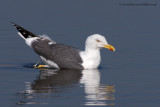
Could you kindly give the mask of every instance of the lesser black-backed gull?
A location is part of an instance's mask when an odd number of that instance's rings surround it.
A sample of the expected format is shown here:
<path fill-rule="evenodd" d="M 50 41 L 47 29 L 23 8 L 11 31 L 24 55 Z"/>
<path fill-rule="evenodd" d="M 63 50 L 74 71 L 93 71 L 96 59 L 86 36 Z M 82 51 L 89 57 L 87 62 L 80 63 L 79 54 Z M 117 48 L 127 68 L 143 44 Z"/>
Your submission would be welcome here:
<path fill-rule="evenodd" d="M 98 68 L 99 65 L 101 61 L 100 50 L 102 48 L 106 48 L 112 51 L 115 51 L 115 48 L 107 43 L 105 37 L 99 34 L 94 34 L 90 36 L 87 38 L 84 51 L 81 51 L 77 49 L 63 44 L 57 43 L 49 38 L 48 36 L 39 36 L 21 27 L 14 23 L 12 24 L 17 28 L 18 32 L 19 35 L 25 40 L 26 44 L 30 46 L 40 57 L 42 61 L 46 64 L 45 67 L 63 69 L 93 69 Z"/>

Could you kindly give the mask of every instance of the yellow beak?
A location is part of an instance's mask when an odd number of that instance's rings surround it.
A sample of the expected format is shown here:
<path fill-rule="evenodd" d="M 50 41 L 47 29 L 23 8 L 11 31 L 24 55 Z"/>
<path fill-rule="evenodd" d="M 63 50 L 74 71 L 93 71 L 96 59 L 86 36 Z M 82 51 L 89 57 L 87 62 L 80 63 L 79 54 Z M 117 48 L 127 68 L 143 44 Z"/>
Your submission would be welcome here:
<path fill-rule="evenodd" d="M 112 51 L 115 51 L 115 48 L 113 46 L 108 44 L 109 45 L 103 45 L 103 47 L 108 49 Z"/>

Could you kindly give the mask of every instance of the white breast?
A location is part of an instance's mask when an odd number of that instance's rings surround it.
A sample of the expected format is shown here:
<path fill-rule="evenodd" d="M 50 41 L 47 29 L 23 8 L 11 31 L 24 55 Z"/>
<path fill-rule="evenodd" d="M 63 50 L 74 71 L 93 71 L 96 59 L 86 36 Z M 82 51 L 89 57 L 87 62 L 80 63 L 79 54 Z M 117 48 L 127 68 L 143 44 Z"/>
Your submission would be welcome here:
<path fill-rule="evenodd" d="M 80 53 L 80 55 L 83 61 L 82 65 L 84 68 L 85 69 L 93 69 L 98 68 L 99 65 L 101 60 L 100 53 L 99 51 L 94 51 L 86 52 L 84 51 Z"/>

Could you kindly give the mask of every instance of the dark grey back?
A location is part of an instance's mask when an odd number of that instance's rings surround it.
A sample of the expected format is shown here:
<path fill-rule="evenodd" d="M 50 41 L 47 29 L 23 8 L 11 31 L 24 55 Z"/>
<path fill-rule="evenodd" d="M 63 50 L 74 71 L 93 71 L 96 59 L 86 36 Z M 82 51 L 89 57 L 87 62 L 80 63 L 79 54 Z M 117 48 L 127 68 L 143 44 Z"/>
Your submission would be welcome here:
<path fill-rule="evenodd" d="M 82 64 L 82 60 L 79 54 L 80 51 L 77 49 L 72 47 L 57 43 L 51 44 L 47 44 L 50 42 L 52 42 L 52 40 L 46 39 L 39 39 L 37 40 L 32 43 L 32 47 L 37 54 L 39 54 L 39 55 L 44 57 L 48 60 L 50 60 L 56 63 L 60 68 L 61 69 L 83 69 L 82 65 L 80 64 Z"/>

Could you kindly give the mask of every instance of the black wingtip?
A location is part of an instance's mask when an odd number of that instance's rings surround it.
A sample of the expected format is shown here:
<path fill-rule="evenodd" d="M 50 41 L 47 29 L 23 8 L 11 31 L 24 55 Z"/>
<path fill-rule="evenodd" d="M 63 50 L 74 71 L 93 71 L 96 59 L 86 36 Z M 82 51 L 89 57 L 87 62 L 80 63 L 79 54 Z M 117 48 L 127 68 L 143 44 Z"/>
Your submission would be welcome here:
<path fill-rule="evenodd" d="M 10 22 L 14 25 L 12 26 L 15 26 L 19 33 L 21 33 L 24 38 L 37 37 L 39 37 L 37 35 L 21 27 L 13 22 Z"/>
<path fill-rule="evenodd" d="M 14 26 L 15 26 L 17 25 L 13 22 L 10 23 Z"/>
<path fill-rule="evenodd" d="M 21 27 L 13 22 L 10 23 L 17 28 L 18 27 Z M 17 29 L 17 30 L 18 30 L 19 29 Z"/>

